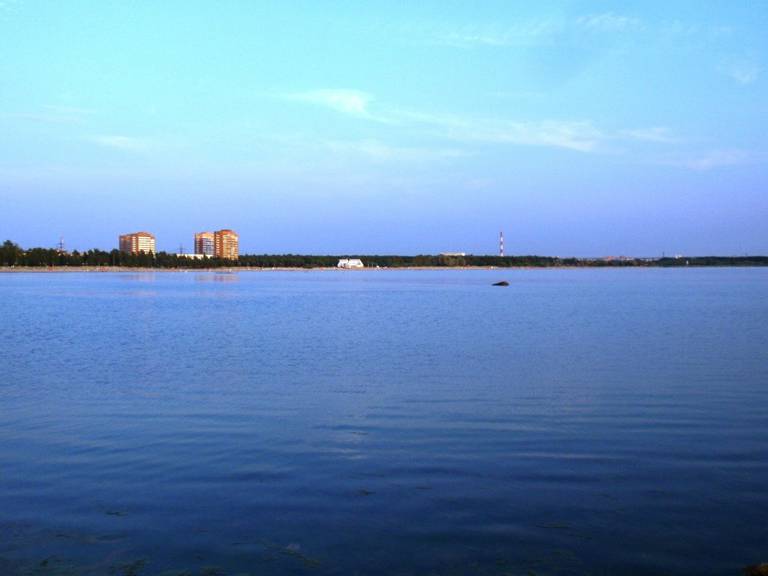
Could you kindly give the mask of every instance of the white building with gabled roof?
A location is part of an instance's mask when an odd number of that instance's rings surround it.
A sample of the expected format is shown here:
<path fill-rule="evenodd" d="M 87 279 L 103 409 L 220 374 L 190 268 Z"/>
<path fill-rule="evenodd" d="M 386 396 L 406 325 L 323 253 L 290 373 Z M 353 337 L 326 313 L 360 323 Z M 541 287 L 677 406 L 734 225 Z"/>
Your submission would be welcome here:
<path fill-rule="evenodd" d="M 340 259 L 337 265 L 337 268 L 346 269 L 355 269 L 364 268 L 363 262 L 359 259 L 346 258 L 348 259 Z"/>

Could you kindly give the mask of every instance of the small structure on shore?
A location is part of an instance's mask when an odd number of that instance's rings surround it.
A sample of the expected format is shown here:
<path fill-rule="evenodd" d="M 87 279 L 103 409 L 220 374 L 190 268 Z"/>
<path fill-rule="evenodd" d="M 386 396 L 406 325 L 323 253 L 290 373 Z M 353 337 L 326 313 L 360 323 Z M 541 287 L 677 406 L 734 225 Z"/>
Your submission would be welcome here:
<path fill-rule="evenodd" d="M 350 258 L 346 259 L 341 259 L 338 261 L 337 268 L 346 269 L 355 269 L 364 268 L 364 263 L 359 259 L 355 259 Z"/>

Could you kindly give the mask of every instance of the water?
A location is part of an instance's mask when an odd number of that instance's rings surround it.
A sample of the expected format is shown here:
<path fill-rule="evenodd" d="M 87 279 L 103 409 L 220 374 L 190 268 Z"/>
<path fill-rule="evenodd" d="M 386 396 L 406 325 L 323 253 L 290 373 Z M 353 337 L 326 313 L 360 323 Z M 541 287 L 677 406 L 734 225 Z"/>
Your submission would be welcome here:
<path fill-rule="evenodd" d="M 762 269 L 422 271 L 104 274 L 0 274 L 0 574 L 203 574 L 462 574 L 738 574 L 744 565 L 768 561 L 768 269 Z M 489 286 L 500 278 L 511 281 L 508 289 Z"/>

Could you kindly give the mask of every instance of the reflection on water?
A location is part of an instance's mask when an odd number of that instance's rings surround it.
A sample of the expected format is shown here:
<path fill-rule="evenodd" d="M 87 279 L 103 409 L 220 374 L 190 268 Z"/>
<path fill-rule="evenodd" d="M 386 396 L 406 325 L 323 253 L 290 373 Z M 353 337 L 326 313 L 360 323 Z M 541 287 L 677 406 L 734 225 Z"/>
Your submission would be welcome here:
<path fill-rule="evenodd" d="M 0 383 L 0 575 L 65 574 L 511 574 L 737 574 L 743 565 L 766 561 L 768 449 L 768 362 L 768 270 L 681 270 L 507 271 L 508 289 L 490 288 L 499 271 L 313 273 L 0 275 L 0 337 L 3 367 Z"/>
<path fill-rule="evenodd" d="M 231 272 L 213 271 L 214 272 L 200 273 L 195 274 L 194 279 L 195 282 L 238 282 L 239 278 L 239 273 L 235 272 Z"/>
<path fill-rule="evenodd" d="M 138 272 L 136 273 L 123 273 L 115 274 L 115 277 L 122 281 L 126 281 L 131 282 L 131 281 L 146 282 L 155 282 L 155 272 Z"/>

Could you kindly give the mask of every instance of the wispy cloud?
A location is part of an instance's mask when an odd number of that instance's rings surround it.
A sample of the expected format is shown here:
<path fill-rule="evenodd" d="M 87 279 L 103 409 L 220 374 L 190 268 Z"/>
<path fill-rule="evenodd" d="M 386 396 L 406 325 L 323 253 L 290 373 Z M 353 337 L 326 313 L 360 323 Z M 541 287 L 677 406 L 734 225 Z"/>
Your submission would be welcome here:
<path fill-rule="evenodd" d="M 370 103 L 373 99 L 371 95 L 361 91 L 344 89 L 321 89 L 311 91 L 301 92 L 284 95 L 285 98 L 291 100 L 310 103 L 326 107 L 342 113 L 363 117 L 369 116 L 368 108 Z"/>
<path fill-rule="evenodd" d="M 444 130 L 444 135 L 450 139 L 467 142 L 506 144 L 512 145 L 553 147 L 585 152 L 593 151 L 605 137 L 590 121 L 572 121 L 550 120 L 538 122 L 494 121 L 484 119 L 469 121 L 468 120 L 439 122 L 435 125 Z"/>
<path fill-rule="evenodd" d="M 352 90 L 334 90 L 324 89 L 289 95 L 289 100 L 322 105 L 341 113 L 363 118 L 377 122 L 395 125 L 405 129 L 418 130 L 429 136 L 464 143 L 488 143 L 554 147 L 586 152 L 594 150 L 607 137 L 589 121 L 555 120 L 546 120 L 535 122 L 514 121 L 494 118 L 475 118 L 427 113 L 394 107 L 380 106 L 373 110 L 368 104 L 374 100 L 368 93 Z"/>
<path fill-rule="evenodd" d="M 738 60 L 731 60 L 723 63 L 717 68 L 721 73 L 729 77 L 740 84 L 745 85 L 754 83 L 758 78 L 761 71 L 760 65 L 754 59 L 740 59 Z"/>
<path fill-rule="evenodd" d="M 620 33 L 643 29 L 643 23 L 639 18 L 608 12 L 595 14 L 588 14 L 572 18 L 550 17 L 522 20 L 502 25 L 498 24 L 435 25 L 411 26 L 404 30 L 405 34 L 418 37 L 421 41 L 429 44 L 442 45 L 460 48 L 485 47 L 493 48 L 512 47 L 527 47 L 551 44 L 568 31 L 576 31 L 582 34 L 591 33 Z"/>
<path fill-rule="evenodd" d="M 563 30 L 562 22 L 542 19 L 517 22 L 503 27 L 498 26 L 468 25 L 456 27 L 432 27 L 422 32 L 422 38 L 429 43 L 464 48 L 476 46 L 497 47 L 528 46 L 542 43 Z"/>
<path fill-rule="evenodd" d="M 361 156 L 377 162 L 396 161 L 422 161 L 446 159 L 468 156 L 465 151 L 447 148 L 436 148 L 394 146 L 374 139 L 352 141 L 343 141 L 333 140 L 325 142 L 325 147 L 335 153 L 353 156 Z"/>
<path fill-rule="evenodd" d="M 734 35 L 736 31 L 733 27 L 721 24 L 714 25 L 700 22 L 676 20 L 665 20 L 655 26 L 654 31 L 660 36 L 664 37 L 681 39 L 699 37 L 709 40 L 719 39 Z"/>
<path fill-rule="evenodd" d="M 77 122 L 78 119 L 57 114 L 42 112 L 13 112 L 11 113 L 0 113 L 0 118 L 7 118 L 17 120 L 31 121 L 36 123 L 55 124 L 61 124 Z"/>
<path fill-rule="evenodd" d="M 88 138 L 88 140 L 100 146 L 127 151 L 140 151 L 148 149 L 148 143 L 146 140 L 122 135 L 97 135 Z"/>
<path fill-rule="evenodd" d="M 71 106 L 55 105 L 46 105 L 42 107 L 51 113 L 69 117 L 81 119 L 96 114 L 96 110 L 89 108 Z"/>
<path fill-rule="evenodd" d="M 357 90 L 321 89 L 292 94 L 287 97 L 290 101 L 321 105 L 340 113 L 379 123 L 384 123 L 418 136 L 448 142 L 451 150 L 457 145 L 468 146 L 487 144 L 557 148 L 585 153 L 614 150 L 617 143 L 645 142 L 651 144 L 673 144 L 681 141 L 668 127 L 656 126 L 606 130 L 597 126 L 590 119 L 544 119 L 536 121 L 527 121 L 495 117 L 477 117 L 427 112 L 388 105 L 377 100 L 369 93 Z M 385 148 L 375 141 L 365 141 L 356 143 L 357 151 L 372 157 L 386 158 L 405 151 Z M 416 150 L 408 150 L 409 153 L 416 154 Z"/>
<path fill-rule="evenodd" d="M 647 128 L 640 128 L 627 130 L 623 130 L 618 134 L 621 136 L 631 140 L 660 143 L 673 143 L 678 141 L 678 139 L 672 135 L 669 129 L 665 127 L 651 127 Z"/>
<path fill-rule="evenodd" d="M 607 150 L 609 146 L 617 141 L 641 141 L 657 143 L 671 143 L 680 141 L 667 127 L 654 127 L 618 130 L 607 130 L 599 128 L 590 120 L 549 119 L 538 121 L 517 121 L 498 118 L 474 118 L 399 111 L 395 116 L 401 123 L 410 122 L 432 130 L 433 134 L 457 141 L 561 148 L 583 152 Z"/>
<path fill-rule="evenodd" d="M 469 22 L 462 24 L 442 23 L 413 23 L 400 27 L 400 33 L 411 41 L 422 44 L 462 48 L 519 48 L 548 47 L 560 45 L 570 45 L 584 38 L 592 36 L 623 38 L 630 34 L 641 35 L 648 41 L 657 41 L 661 38 L 685 44 L 695 40 L 699 42 L 722 41 L 737 34 L 737 30 L 734 26 L 687 20 L 655 20 L 609 11 L 568 16 L 551 15 L 508 22 Z"/>
<path fill-rule="evenodd" d="M 45 105 L 40 109 L 29 112 L 9 112 L 0 114 L 3 117 L 50 124 L 60 124 L 77 123 L 85 121 L 87 117 L 96 114 L 94 110 L 83 108 L 69 107 L 53 105 Z"/>
<path fill-rule="evenodd" d="M 623 32 L 633 28 L 636 29 L 641 27 L 641 21 L 636 18 L 617 14 L 610 12 L 586 15 L 578 17 L 575 21 L 576 26 L 584 30 L 596 32 Z"/>
<path fill-rule="evenodd" d="M 755 163 L 761 159 L 749 151 L 738 149 L 719 149 L 705 152 L 697 156 L 685 159 L 671 161 L 666 163 L 675 166 L 697 171 L 706 171 L 721 168 L 731 167 Z"/>

